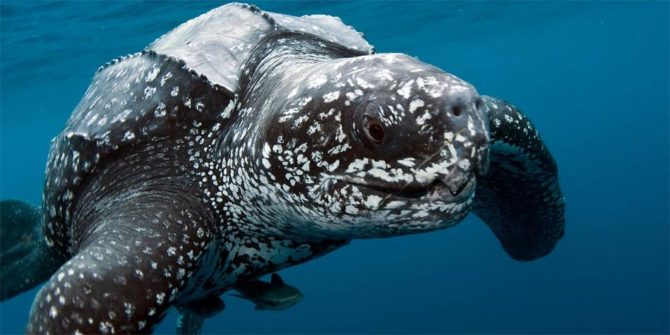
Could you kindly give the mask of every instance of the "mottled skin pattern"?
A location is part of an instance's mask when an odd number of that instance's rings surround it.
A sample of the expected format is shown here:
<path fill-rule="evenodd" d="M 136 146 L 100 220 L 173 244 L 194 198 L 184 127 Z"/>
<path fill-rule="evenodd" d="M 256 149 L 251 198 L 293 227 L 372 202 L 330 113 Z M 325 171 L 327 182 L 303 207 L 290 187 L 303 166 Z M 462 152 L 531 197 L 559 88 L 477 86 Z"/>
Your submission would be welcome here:
<path fill-rule="evenodd" d="M 487 174 L 478 179 L 476 191 L 477 196 L 473 208 L 474 213 L 487 223 L 500 241 L 505 250 L 515 259 L 529 261 L 548 254 L 563 234 L 565 204 L 563 196 L 559 186 L 557 166 L 533 125 L 516 107 L 501 100 L 487 96 L 483 97 L 490 121 L 491 148 L 489 170 Z"/>
<path fill-rule="evenodd" d="M 27 333 L 149 333 L 171 306 L 182 307 L 213 299 L 235 285 L 330 252 L 354 238 L 388 237 L 445 228 L 460 222 L 472 209 L 491 226 L 507 251 L 516 259 L 533 259 L 547 254 L 562 235 L 564 207 L 554 162 L 533 127 L 518 110 L 501 101 L 479 95 L 472 85 L 439 69 L 402 54 L 373 54 L 370 46 L 356 32 L 330 17 L 292 17 L 262 12 L 252 7 L 236 4 L 224 6 L 187 23 L 158 40 L 146 51 L 120 59 L 101 68 L 61 134 L 53 140 L 48 162 L 42 209 L 43 237 L 54 256 L 64 259 L 35 299 Z M 209 34 L 207 28 L 221 24 L 228 29 Z M 185 328 L 196 331 L 202 319 L 194 318 L 196 325 Z"/>
<path fill-rule="evenodd" d="M 441 227 L 456 222 L 466 214 L 472 191 L 453 197 L 447 188 L 462 189 L 480 167 L 487 154 L 486 123 L 475 109 L 479 98 L 472 86 L 457 78 L 405 55 L 384 54 L 341 59 L 330 53 L 308 59 L 299 56 L 307 52 L 314 55 L 333 48 L 309 36 L 295 35 L 290 38 L 274 38 L 250 58 L 253 62 L 258 57 L 265 60 L 253 72 L 261 74 L 241 97 L 239 122 L 234 123 L 235 131 L 229 133 L 224 148 L 243 151 L 247 154 L 232 152 L 231 157 L 246 157 L 223 168 L 224 186 L 220 187 L 221 192 L 243 200 L 224 205 L 222 214 L 237 212 L 235 206 L 258 209 L 253 211 L 245 210 L 247 220 L 240 229 L 257 229 L 264 235 L 290 236 L 294 239 L 379 237 Z M 383 144 L 372 143 L 366 134 L 365 123 L 375 119 L 386 129 Z M 230 189 L 228 183 L 237 179 L 250 182 L 243 187 Z M 241 141 L 245 147 L 235 148 L 231 143 Z M 460 109 L 458 117 L 452 114 L 455 108 Z M 427 122 L 432 118 L 445 122 Z"/>

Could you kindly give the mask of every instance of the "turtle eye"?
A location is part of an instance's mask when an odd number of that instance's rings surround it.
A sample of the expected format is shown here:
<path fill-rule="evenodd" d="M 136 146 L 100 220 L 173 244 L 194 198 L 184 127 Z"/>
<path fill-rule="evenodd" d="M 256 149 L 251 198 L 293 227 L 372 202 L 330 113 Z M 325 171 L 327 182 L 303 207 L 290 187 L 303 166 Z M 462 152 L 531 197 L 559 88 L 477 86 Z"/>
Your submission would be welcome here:
<path fill-rule="evenodd" d="M 380 144 L 383 142 L 385 134 L 384 128 L 380 121 L 373 117 L 369 116 L 365 116 L 364 126 L 365 134 L 369 140 L 376 144 Z"/>

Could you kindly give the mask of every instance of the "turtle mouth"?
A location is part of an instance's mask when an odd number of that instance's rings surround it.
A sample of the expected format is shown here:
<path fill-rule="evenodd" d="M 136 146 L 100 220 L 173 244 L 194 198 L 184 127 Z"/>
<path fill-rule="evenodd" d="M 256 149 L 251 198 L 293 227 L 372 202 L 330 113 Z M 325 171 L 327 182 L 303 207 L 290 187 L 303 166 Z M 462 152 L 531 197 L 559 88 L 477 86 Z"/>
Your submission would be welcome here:
<path fill-rule="evenodd" d="M 428 184 L 420 184 L 412 183 L 401 186 L 378 185 L 371 183 L 364 183 L 352 182 L 351 184 L 362 187 L 399 198 L 418 200 L 416 199 L 422 199 L 456 201 L 463 199 L 469 198 L 474 190 L 475 181 L 472 177 L 468 182 L 463 185 L 460 189 L 452 191 L 441 180 L 437 179 Z"/>

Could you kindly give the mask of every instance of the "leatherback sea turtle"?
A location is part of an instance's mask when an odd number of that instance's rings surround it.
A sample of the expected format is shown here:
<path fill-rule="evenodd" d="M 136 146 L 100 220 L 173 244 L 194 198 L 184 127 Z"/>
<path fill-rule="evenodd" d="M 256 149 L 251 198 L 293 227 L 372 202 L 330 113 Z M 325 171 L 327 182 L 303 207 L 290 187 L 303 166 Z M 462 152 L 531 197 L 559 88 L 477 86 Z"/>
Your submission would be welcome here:
<path fill-rule="evenodd" d="M 33 303 L 27 333 L 149 333 L 171 307 L 205 305 L 229 289 L 285 267 L 308 261 L 346 244 L 350 239 L 387 237 L 452 227 L 472 211 L 488 224 L 512 258 L 530 260 L 548 254 L 564 232 L 564 200 L 558 184 L 556 164 L 530 121 L 515 107 L 499 99 L 479 95 L 472 85 L 435 67 L 403 54 L 376 54 L 360 34 L 336 18 L 320 15 L 298 17 L 266 12 L 245 4 L 228 4 L 189 21 L 155 41 L 143 52 L 123 57 L 101 67 L 63 130 L 51 143 L 40 212 L 23 202 L 2 202 L 2 300 L 47 280 Z"/>

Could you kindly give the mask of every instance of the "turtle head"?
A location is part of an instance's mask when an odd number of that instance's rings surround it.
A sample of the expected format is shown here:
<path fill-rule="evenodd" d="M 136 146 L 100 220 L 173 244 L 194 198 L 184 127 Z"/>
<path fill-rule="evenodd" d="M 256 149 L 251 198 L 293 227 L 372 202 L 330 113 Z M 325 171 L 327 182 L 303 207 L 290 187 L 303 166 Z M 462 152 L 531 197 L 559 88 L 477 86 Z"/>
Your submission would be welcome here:
<path fill-rule="evenodd" d="M 289 75 L 284 76 L 269 104 L 274 107 L 259 133 L 257 167 L 273 180 L 275 205 L 287 209 L 296 231 L 322 237 L 347 238 L 383 237 L 427 231 L 447 227 L 460 222 L 469 211 L 473 200 L 477 176 L 486 169 L 488 153 L 488 124 L 482 113 L 481 98 L 470 84 L 437 68 L 402 54 L 380 54 L 349 58 L 341 58 L 293 66 Z"/>

